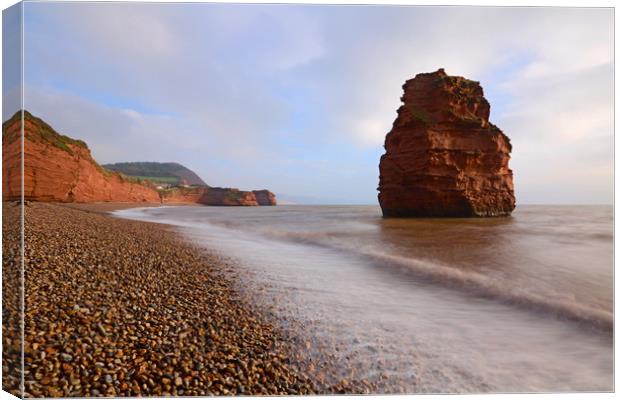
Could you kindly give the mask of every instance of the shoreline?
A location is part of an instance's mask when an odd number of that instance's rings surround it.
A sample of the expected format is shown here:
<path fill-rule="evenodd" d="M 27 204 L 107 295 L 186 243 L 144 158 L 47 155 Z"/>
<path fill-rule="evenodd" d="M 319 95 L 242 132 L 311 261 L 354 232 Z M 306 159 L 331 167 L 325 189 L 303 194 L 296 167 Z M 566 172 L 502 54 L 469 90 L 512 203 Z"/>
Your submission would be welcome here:
<path fill-rule="evenodd" d="M 26 283 L 25 350 L 26 364 L 25 397 L 173 395 L 297 394 L 357 392 L 343 387 L 317 387 L 307 375 L 297 369 L 281 332 L 259 315 L 255 315 L 234 289 L 223 271 L 232 267 L 230 261 L 190 244 L 170 229 L 159 224 L 125 220 L 107 214 L 114 209 L 149 206 L 143 203 L 58 204 L 30 202 L 25 208 L 26 224 Z M 19 211 L 19 207 L 5 203 L 6 218 Z M 17 388 L 4 387 L 15 393 Z"/>
<path fill-rule="evenodd" d="M 194 203 L 161 203 L 139 202 L 94 202 L 90 203 L 46 203 L 51 204 L 61 207 L 64 207 L 86 212 L 94 213 L 113 217 L 111 213 L 115 211 L 136 208 L 155 208 L 171 206 L 200 207 L 206 207 L 205 205 Z M 36 201 L 28 204 L 38 203 Z"/>

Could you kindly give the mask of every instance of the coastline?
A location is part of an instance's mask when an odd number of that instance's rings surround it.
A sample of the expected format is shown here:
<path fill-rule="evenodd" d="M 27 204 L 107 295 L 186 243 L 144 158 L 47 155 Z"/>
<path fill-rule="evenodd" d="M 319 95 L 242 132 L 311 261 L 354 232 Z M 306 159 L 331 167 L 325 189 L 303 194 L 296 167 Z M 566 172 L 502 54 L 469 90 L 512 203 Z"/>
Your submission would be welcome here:
<path fill-rule="evenodd" d="M 30 202 L 25 208 L 26 240 L 25 393 L 26 397 L 172 395 L 299 394 L 347 392 L 365 392 L 340 386 L 334 387 L 318 386 L 297 369 L 281 333 L 257 314 L 240 298 L 222 272 L 231 267 L 230 261 L 192 245 L 164 225 L 118 219 L 106 214 L 115 209 L 150 205 L 139 203 L 58 204 Z M 19 207 L 5 203 L 5 219 L 19 212 Z M 17 388 L 6 387 L 14 393 Z"/>

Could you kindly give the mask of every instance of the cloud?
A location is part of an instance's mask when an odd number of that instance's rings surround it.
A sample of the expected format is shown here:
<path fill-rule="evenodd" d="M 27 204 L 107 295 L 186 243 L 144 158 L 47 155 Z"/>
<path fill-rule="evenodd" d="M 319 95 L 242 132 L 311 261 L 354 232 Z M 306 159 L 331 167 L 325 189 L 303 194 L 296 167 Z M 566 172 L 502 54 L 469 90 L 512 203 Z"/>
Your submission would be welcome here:
<path fill-rule="evenodd" d="M 3 36 L 2 51 L 2 66 L 3 106 L 2 108 L 3 120 L 10 118 L 16 111 L 22 108 L 21 103 L 22 99 L 21 92 L 22 85 L 21 64 L 21 5 L 15 5 L 2 11 L 2 32 Z"/>
<path fill-rule="evenodd" d="M 557 197 L 561 192 L 564 202 L 590 203 L 595 202 L 611 202 L 613 194 L 613 88 L 608 82 L 614 68 L 610 65 L 599 67 L 584 68 L 580 71 L 546 76 L 523 78 L 522 83 L 513 85 L 512 93 L 514 108 L 499 119 L 502 127 L 511 135 L 514 149 L 511 165 L 515 173 L 517 194 L 523 201 L 544 202 L 544 198 Z M 534 190 L 531 184 L 540 180 L 544 176 L 546 187 Z"/>

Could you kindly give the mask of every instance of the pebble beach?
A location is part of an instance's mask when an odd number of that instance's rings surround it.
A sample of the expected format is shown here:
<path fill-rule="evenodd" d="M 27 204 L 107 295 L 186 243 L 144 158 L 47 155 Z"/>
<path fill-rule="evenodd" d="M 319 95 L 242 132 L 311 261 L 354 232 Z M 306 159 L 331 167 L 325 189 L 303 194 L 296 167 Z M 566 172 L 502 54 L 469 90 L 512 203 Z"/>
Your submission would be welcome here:
<path fill-rule="evenodd" d="M 372 388 L 369 383 L 322 383 L 308 376 L 300 365 L 308 365 L 308 361 L 290 346 L 277 328 L 252 310 L 251 304 L 237 293 L 223 271 L 232 270 L 232 261 L 194 246 L 163 225 L 117 219 L 107 213 L 112 210 L 138 206 L 129 204 L 59 204 L 30 202 L 25 207 L 25 291 L 24 396 L 29 397 L 255 395 L 334 393 L 368 393 Z M 19 366 L 19 345 L 9 333 L 3 336 L 7 368 Z M 4 388 L 19 396 L 19 375 L 6 370 Z M 5 301 L 4 320 L 18 320 L 17 300 Z M 4 203 L 4 221 L 17 221 L 20 207 L 13 203 Z M 11 234 L 11 227 L 3 224 L 6 249 L 13 248 L 20 235 Z M 12 269 L 4 267 L 7 277 Z M 5 260 L 13 254 L 5 252 Z"/>

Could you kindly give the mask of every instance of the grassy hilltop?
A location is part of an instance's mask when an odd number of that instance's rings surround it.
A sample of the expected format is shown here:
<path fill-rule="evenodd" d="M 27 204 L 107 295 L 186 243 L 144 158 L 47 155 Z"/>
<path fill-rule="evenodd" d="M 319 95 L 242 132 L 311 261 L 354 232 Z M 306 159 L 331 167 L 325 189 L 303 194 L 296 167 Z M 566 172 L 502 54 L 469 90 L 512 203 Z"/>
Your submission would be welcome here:
<path fill-rule="evenodd" d="M 208 186 L 198 175 L 181 164 L 172 162 L 168 163 L 150 162 L 122 162 L 124 163 L 104 164 L 103 167 L 110 170 L 121 172 L 126 175 L 142 179 L 147 179 L 153 182 L 161 184 L 179 185 L 184 184 L 191 185 Z"/>

